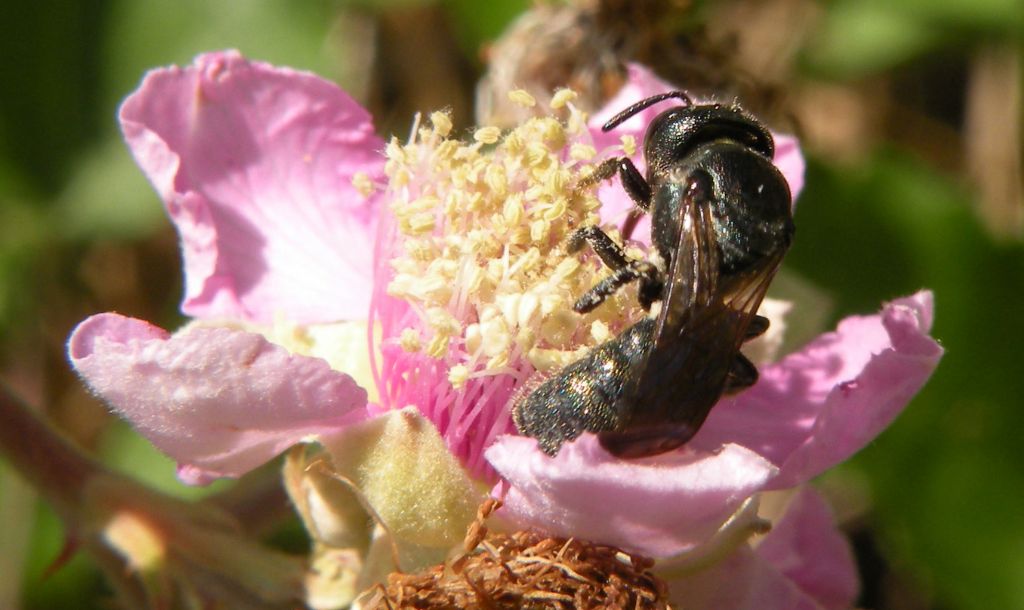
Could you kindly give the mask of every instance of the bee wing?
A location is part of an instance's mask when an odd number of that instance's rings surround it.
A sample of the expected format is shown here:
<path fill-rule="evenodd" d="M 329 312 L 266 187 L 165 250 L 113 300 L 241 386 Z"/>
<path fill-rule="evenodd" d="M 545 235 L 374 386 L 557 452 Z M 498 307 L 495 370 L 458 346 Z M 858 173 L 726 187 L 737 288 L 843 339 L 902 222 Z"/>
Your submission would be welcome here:
<path fill-rule="evenodd" d="M 687 193 L 680 208 L 680 236 L 668 270 L 668 279 L 664 288 L 663 298 L 655 329 L 655 344 L 667 341 L 689 322 L 697 310 L 710 307 L 717 293 L 719 261 L 717 242 L 709 202 L 696 200 Z"/>
<path fill-rule="evenodd" d="M 664 452 L 687 442 L 699 429 L 711 408 L 720 398 L 748 328 L 782 259 L 785 249 L 773 256 L 756 270 L 737 278 L 720 278 L 718 247 L 709 201 L 687 200 L 681 207 L 681 235 L 671 262 L 661 310 L 656 323 L 653 345 L 639 374 L 629 380 L 622 395 L 622 410 L 631 414 L 627 432 L 604 435 L 602 442 L 611 452 L 623 457 L 634 457 Z"/>
<path fill-rule="evenodd" d="M 774 277 L 780 266 L 788 248 L 783 247 L 778 249 L 774 254 L 764 260 L 761 265 L 751 272 L 735 278 L 728 282 L 720 282 L 719 288 L 724 296 L 724 301 L 731 311 L 737 315 L 736 326 L 737 333 L 734 346 L 737 351 L 747 338 L 746 333 L 761 304 Z"/>
<path fill-rule="evenodd" d="M 634 425 L 680 420 L 679 403 L 707 402 L 699 400 L 700 394 L 710 391 L 708 383 L 679 383 L 690 377 L 707 377 L 699 371 L 711 364 L 703 354 L 719 341 L 715 321 L 723 307 L 718 303 L 719 258 L 716 236 L 708 202 L 695 200 L 687 193 L 680 207 L 680 237 L 670 262 L 660 310 L 655 326 L 653 345 L 639 374 L 630 379 L 625 388 L 621 399 L 629 407 Z"/>

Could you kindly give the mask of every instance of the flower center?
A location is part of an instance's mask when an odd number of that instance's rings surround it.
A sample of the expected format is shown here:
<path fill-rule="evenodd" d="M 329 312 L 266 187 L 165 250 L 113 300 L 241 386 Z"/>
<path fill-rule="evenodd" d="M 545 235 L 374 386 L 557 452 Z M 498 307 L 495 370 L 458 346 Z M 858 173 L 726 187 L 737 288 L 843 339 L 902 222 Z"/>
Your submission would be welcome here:
<path fill-rule="evenodd" d="M 475 130 L 471 143 L 451 138 L 452 123 L 446 113 L 432 113 L 428 126 L 416 125 L 407 144 L 393 138 L 387 148 L 389 218 L 383 223 L 372 317 L 382 328 L 381 360 L 377 376 L 382 403 L 387 409 L 415 405 L 436 424 L 449 445 L 475 475 L 489 478 L 481 453 L 496 435 L 513 432 L 507 405 L 512 393 L 537 371 L 547 374 L 573 361 L 641 315 L 629 290 L 615 296 L 586 316 L 573 312 L 572 303 L 598 280 L 601 266 L 565 252 L 566 237 L 577 227 L 599 223 L 594 188 L 576 188 L 581 178 L 591 172 L 597 154 L 590 142 L 585 115 L 571 104 L 572 92 L 555 94 L 551 110 L 566 117 L 564 121 L 551 116 L 532 118 L 507 133 L 491 126 Z M 528 94 L 517 90 L 509 98 L 527 107 L 535 103 Z"/>

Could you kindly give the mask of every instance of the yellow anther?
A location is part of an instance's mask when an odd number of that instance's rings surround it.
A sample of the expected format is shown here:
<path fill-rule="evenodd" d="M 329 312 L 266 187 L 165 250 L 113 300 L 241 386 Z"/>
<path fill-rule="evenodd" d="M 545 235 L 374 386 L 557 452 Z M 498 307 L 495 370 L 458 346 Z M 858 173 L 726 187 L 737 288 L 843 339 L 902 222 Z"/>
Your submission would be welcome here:
<path fill-rule="evenodd" d="M 513 227 L 519 224 L 522 219 L 524 211 L 522 197 L 514 195 L 508 197 L 505 201 L 503 209 L 503 217 L 509 226 Z"/>
<path fill-rule="evenodd" d="M 531 242 L 531 232 L 529 226 L 516 226 L 508 236 L 508 239 L 511 244 L 521 246 Z"/>
<path fill-rule="evenodd" d="M 504 195 L 508 188 L 508 179 L 504 167 L 492 164 L 487 167 L 485 171 L 485 181 L 488 187 L 491 191 L 490 195 L 493 197 L 500 197 Z"/>
<path fill-rule="evenodd" d="M 545 342 L 553 346 L 563 346 L 569 344 L 580 324 L 579 316 L 570 309 L 562 302 L 562 308 L 552 311 L 545 319 L 541 328 L 541 336 Z"/>
<path fill-rule="evenodd" d="M 556 266 L 552 275 L 554 280 L 555 277 L 560 281 L 567 281 L 580 271 L 581 265 L 580 261 L 574 257 L 567 257 L 560 261 Z"/>
<path fill-rule="evenodd" d="M 572 310 L 572 303 L 606 272 L 595 259 L 567 255 L 563 244 L 574 227 L 599 223 L 596 187 L 576 191 L 582 174 L 589 171 L 597 153 L 589 141 L 574 137 L 586 130 L 586 115 L 573 106 L 574 92 L 560 89 L 551 99 L 551 108 L 568 110 L 565 124 L 549 116 L 529 119 L 505 134 L 494 126 L 478 128 L 469 144 L 449 137 L 453 126 L 449 113 L 431 113 L 429 124 L 414 127 L 415 138 L 405 145 L 394 139 L 387 145 L 385 170 L 389 178 L 389 203 L 401 238 L 390 266 L 394 272 L 387 294 L 410 301 L 420 323 L 398 335 L 402 349 L 447 360 L 449 383 L 462 388 L 472 376 L 493 374 L 518 365 L 509 358 L 527 358 L 541 368 L 563 366 L 621 328 L 623 315 L 638 319 L 635 290 L 614 295 L 598 310 L 583 318 Z M 525 91 L 514 91 L 508 98 L 524 107 L 536 107 L 536 100 Z M 363 192 L 372 183 L 362 174 L 352 181 Z"/>
<path fill-rule="evenodd" d="M 485 277 L 483 269 L 476 265 L 474 265 L 467 268 L 464 273 L 463 280 L 466 292 L 470 294 L 479 293 L 483 286 Z"/>
<path fill-rule="evenodd" d="M 568 310 L 568 304 L 562 295 L 551 291 L 557 288 L 542 285 L 544 292 L 540 298 L 541 314 L 544 316 L 549 316 L 557 313 L 563 310 Z"/>
<path fill-rule="evenodd" d="M 450 335 L 459 335 L 462 331 L 461 325 L 446 309 L 439 307 L 432 307 L 427 310 L 426 315 L 428 325 L 435 330 Z"/>
<path fill-rule="evenodd" d="M 434 153 L 435 161 L 438 169 L 443 169 L 446 167 L 445 162 L 449 162 L 457 160 L 457 156 L 460 146 L 458 142 L 453 140 L 445 140 L 437 145 Z"/>
<path fill-rule="evenodd" d="M 587 115 L 581 111 L 579 111 L 574 107 L 570 107 L 571 112 L 566 127 L 566 131 L 572 135 L 578 135 L 584 133 L 587 128 Z"/>
<path fill-rule="evenodd" d="M 582 348 L 575 350 L 565 350 L 534 348 L 528 352 L 527 358 L 536 370 L 546 373 L 551 373 L 562 368 L 584 356 L 587 352 L 589 348 Z"/>
<path fill-rule="evenodd" d="M 531 141 L 526 144 L 526 149 L 524 153 L 526 164 L 533 167 L 545 166 L 550 161 L 551 151 L 541 142 Z"/>
<path fill-rule="evenodd" d="M 401 332 L 399 340 L 400 345 L 404 351 L 412 353 L 420 351 L 422 344 L 419 333 L 415 329 L 406 328 Z"/>
<path fill-rule="evenodd" d="M 467 326 L 464 332 L 464 344 L 465 348 L 470 355 L 475 354 L 479 352 L 482 342 L 482 332 L 479 323 L 474 323 Z"/>
<path fill-rule="evenodd" d="M 419 262 L 428 262 L 434 260 L 439 254 L 435 245 L 426 239 L 421 239 L 409 238 L 404 245 L 405 253 L 413 260 Z"/>
<path fill-rule="evenodd" d="M 393 136 L 386 146 L 385 151 L 385 155 L 390 159 L 404 164 L 407 160 L 406 151 L 399 141 L 398 138 Z"/>
<path fill-rule="evenodd" d="M 501 132 L 500 128 L 493 126 L 489 126 L 485 127 L 482 127 L 476 130 L 474 134 L 474 140 L 483 144 L 493 144 L 497 142 L 501 136 Z"/>
<path fill-rule="evenodd" d="M 519 89 L 508 92 L 508 99 L 517 105 L 528 108 L 536 106 L 536 101 L 532 95 L 525 90 L 521 89 Z"/>
<path fill-rule="evenodd" d="M 553 151 L 562 149 L 566 143 L 566 133 L 564 128 L 561 123 L 553 119 L 548 119 L 543 122 L 543 139 Z"/>
<path fill-rule="evenodd" d="M 567 88 L 563 88 L 556 91 L 552 97 L 550 103 L 550 109 L 557 110 L 564 108 L 569 102 L 574 101 L 578 97 L 576 92 Z"/>
<path fill-rule="evenodd" d="M 433 112 L 430 116 L 430 120 L 434 130 L 434 133 L 442 137 L 448 136 L 453 126 L 450 116 L 445 112 Z"/>
<path fill-rule="evenodd" d="M 573 143 L 570 148 L 570 158 L 579 161 L 588 161 L 592 159 L 596 156 L 597 152 L 595 148 L 592 145 L 579 143 Z"/>
<path fill-rule="evenodd" d="M 433 358 L 438 359 L 444 358 L 447 355 L 450 337 L 443 334 L 437 334 L 430 340 L 424 351 L 424 353 Z"/>
<path fill-rule="evenodd" d="M 508 292 L 497 296 L 495 300 L 495 304 L 503 319 L 510 325 L 516 325 L 518 320 L 517 314 L 519 303 L 524 294 L 517 292 Z M 488 308 L 486 313 L 490 313 L 491 308 Z"/>
<path fill-rule="evenodd" d="M 540 312 L 540 299 L 532 292 L 526 292 L 519 301 L 516 314 L 516 319 L 519 327 L 523 327 L 532 326 L 537 323 Z"/>
<path fill-rule="evenodd" d="M 508 365 L 508 353 L 504 353 L 491 358 L 488 361 L 486 367 L 489 370 L 496 370 L 504 368 Z"/>
<path fill-rule="evenodd" d="M 549 223 L 544 220 L 536 220 L 530 223 L 530 236 L 532 241 L 537 242 L 541 242 L 548 235 Z"/>
<path fill-rule="evenodd" d="M 405 223 L 400 223 L 400 227 L 404 228 L 404 232 L 410 235 L 422 235 L 434 231 L 436 221 L 435 216 L 432 212 L 424 212 L 422 213 L 416 213 L 409 215 Z"/>
<path fill-rule="evenodd" d="M 514 130 L 504 138 L 502 146 L 507 153 L 511 155 L 518 155 L 525 149 L 526 141 L 523 136 L 518 130 Z"/>
<path fill-rule="evenodd" d="M 362 195 L 366 197 L 372 194 L 375 189 L 374 185 L 367 173 L 363 172 L 358 172 L 353 175 L 352 182 L 353 187 Z"/>
<path fill-rule="evenodd" d="M 436 210 L 440 201 L 438 197 L 434 195 L 425 195 L 421 197 L 408 202 L 404 202 L 399 206 L 393 208 L 398 213 L 430 213 Z"/>
<path fill-rule="evenodd" d="M 497 317 L 480 323 L 481 335 L 481 349 L 484 354 L 489 357 L 493 357 L 507 352 L 511 344 L 512 336 L 507 325 L 502 317 Z"/>
<path fill-rule="evenodd" d="M 626 156 L 632 156 L 636 154 L 637 149 L 636 138 L 632 135 L 622 135 L 620 139 L 621 145 L 623 152 Z"/>
<path fill-rule="evenodd" d="M 448 374 L 448 379 L 449 381 L 455 389 L 461 389 L 469 378 L 469 370 L 465 365 L 459 364 L 450 368 Z"/>

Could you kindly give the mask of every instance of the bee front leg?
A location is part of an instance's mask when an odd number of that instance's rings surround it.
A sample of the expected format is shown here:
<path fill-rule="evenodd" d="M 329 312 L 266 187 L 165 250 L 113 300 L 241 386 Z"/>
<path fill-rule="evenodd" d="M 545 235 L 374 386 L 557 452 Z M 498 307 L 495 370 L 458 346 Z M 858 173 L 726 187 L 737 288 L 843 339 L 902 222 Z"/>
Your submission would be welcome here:
<path fill-rule="evenodd" d="M 592 173 L 579 181 L 576 188 L 583 188 L 591 186 L 611 177 L 618 173 L 623 187 L 627 194 L 637 207 L 645 212 L 649 212 L 651 195 L 651 189 L 646 180 L 629 158 L 622 157 L 608 159 L 599 164 Z"/>

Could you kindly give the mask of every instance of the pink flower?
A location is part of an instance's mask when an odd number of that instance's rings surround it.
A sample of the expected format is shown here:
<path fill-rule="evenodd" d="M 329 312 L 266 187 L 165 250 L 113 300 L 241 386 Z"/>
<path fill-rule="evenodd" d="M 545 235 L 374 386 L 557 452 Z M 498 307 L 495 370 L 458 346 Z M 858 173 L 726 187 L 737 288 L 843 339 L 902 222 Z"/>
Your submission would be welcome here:
<path fill-rule="evenodd" d="M 158 447 L 179 462 L 181 479 L 195 484 L 223 476 L 237 476 L 270 459 L 299 440 L 365 416 L 367 393 L 346 374 L 332 370 L 323 360 L 293 355 L 257 333 L 238 329 L 239 324 L 269 324 L 279 315 L 299 324 L 365 318 L 372 286 L 372 237 L 380 198 L 361 196 L 351 182 L 357 171 L 379 178 L 383 174 L 382 140 L 375 135 L 369 114 L 335 86 L 311 74 L 246 61 L 235 52 L 201 55 L 192 67 L 154 70 L 120 108 L 120 118 L 126 141 L 162 199 L 181 236 L 187 288 L 181 310 L 200 321 L 232 321 L 236 328 L 189 327 L 172 336 L 148 323 L 111 313 L 90 317 L 75 329 L 68 344 L 71 362 L 93 390 Z"/>
<path fill-rule="evenodd" d="M 507 505 L 498 513 L 509 523 L 602 542 L 662 558 L 676 597 L 692 608 L 844 608 L 857 592 L 850 554 L 820 499 L 808 490 L 798 491 L 772 531 L 755 545 L 747 540 L 767 524 L 757 511 L 758 493 L 798 486 L 857 451 L 890 423 L 933 371 L 942 351 L 927 334 L 931 324 L 932 296 L 925 292 L 890 303 L 878 315 L 846 319 L 831 333 L 762 370 L 757 386 L 718 405 L 697 437 L 683 450 L 643 460 L 613 460 L 587 434 L 551 459 L 537 450 L 534 440 L 514 435 L 508 401 L 536 367 L 553 366 L 628 322 L 630 298 L 614 300 L 583 321 L 566 313 L 577 286 L 589 284 L 595 270 L 554 253 L 565 227 L 594 217 L 594 195 L 570 195 L 564 179 L 590 160 L 587 142 L 603 150 L 625 133 L 638 139 L 655 108 L 610 135 L 583 128 L 567 94 L 557 98 L 570 115 L 568 126 L 540 118 L 507 136 L 481 128 L 474 144 L 460 145 L 447 137 L 450 126 L 439 113 L 405 146 L 375 137 L 369 114 L 334 85 L 308 74 L 252 62 L 230 52 L 199 56 L 191 67 L 154 70 L 122 106 L 120 118 L 129 147 L 159 193 L 181 236 L 187 282 L 182 310 L 196 320 L 172 335 L 146 322 L 111 313 L 91 317 L 77 326 L 68 343 L 71 362 L 92 390 L 179 464 L 179 476 L 190 484 L 242 474 L 304 439 L 321 441 L 341 472 L 358 484 L 397 537 L 420 546 L 442 547 L 452 536 L 415 520 L 444 521 L 456 532 L 471 516 L 483 485 L 496 484 Z M 629 87 L 593 120 L 667 86 L 639 67 L 632 67 Z M 802 184 L 802 161 L 795 140 L 780 138 L 776 160 L 797 192 Z M 601 186 L 604 218 L 622 216 L 625 204 L 618 184 Z M 420 501 L 434 491 L 459 488 L 427 509 Z M 406 491 L 405 474 L 393 474 L 397 462 L 424 486 Z M 495 212 L 483 207 L 495 193 L 504 204 Z M 389 487 L 366 472 L 402 480 Z M 434 444 L 451 452 L 438 459 Z M 371 377 L 364 362 L 377 361 Z"/>

